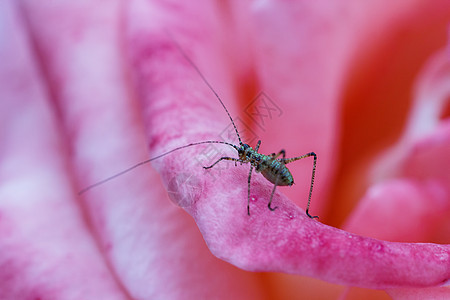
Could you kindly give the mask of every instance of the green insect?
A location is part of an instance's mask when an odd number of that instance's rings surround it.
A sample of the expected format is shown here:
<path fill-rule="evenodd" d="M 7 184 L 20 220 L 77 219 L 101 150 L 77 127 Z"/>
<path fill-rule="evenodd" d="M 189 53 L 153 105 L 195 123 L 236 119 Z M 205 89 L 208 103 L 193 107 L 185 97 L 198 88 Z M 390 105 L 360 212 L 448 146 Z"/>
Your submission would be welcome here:
<path fill-rule="evenodd" d="M 223 102 L 219 96 L 198 68 L 182 49 L 179 44 L 173 40 L 174 43 L 184 57 L 199 75 L 204 82 L 213 93 L 224 109 L 228 116 L 233 126 L 239 141 L 239 146 L 223 141 L 205 141 L 192 143 L 176 148 L 157 156 L 141 162 L 133 166 L 107 178 L 89 186 L 80 191 L 79 194 L 82 194 L 93 188 L 122 175 L 140 166 L 160 158 L 173 152 L 179 150 L 193 146 L 204 144 L 224 144 L 234 148 L 238 154 L 238 158 L 228 157 L 222 157 L 211 165 L 203 168 L 208 169 L 212 168 L 218 163 L 224 160 L 232 161 L 242 163 L 250 163 L 250 169 L 248 177 L 248 191 L 247 212 L 250 217 L 250 188 L 251 178 L 253 170 L 258 173 L 260 173 L 269 181 L 274 185 L 268 204 L 268 208 L 273 211 L 278 207 L 272 207 L 273 196 L 277 186 L 292 186 L 294 183 L 293 177 L 286 164 L 308 157 L 313 157 L 313 164 L 311 182 L 306 211 L 306 215 L 311 218 L 318 218 L 318 216 L 313 216 L 309 214 L 309 210 L 313 188 L 317 161 L 317 156 L 313 151 L 301 156 L 290 158 L 285 158 L 286 155 L 285 150 L 281 150 L 277 153 L 273 153 L 269 155 L 258 153 L 259 148 L 262 140 L 258 140 L 255 149 L 248 145 L 242 142 L 239 132 L 231 116 Z M 279 158 L 281 154 L 282 158 Z"/>

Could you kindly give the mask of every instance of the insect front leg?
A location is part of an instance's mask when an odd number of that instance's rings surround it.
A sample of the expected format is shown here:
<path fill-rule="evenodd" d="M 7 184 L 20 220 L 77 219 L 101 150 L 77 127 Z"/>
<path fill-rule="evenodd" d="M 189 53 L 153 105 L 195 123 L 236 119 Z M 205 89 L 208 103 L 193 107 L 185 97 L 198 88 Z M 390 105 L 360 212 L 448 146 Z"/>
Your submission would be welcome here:
<path fill-rule="evenodd" d="M 213 167 L 218 163 L 223 160 L 228 160 L 237 162 L 241 162 L 242 163 L 243 161 L 239 159 L 228 157 L 222 157 L 219 159 L 214 163 L 210 166 L 206 167 L 202 167 L 205 169 L 209 169 Z"/>
<path fill-rule="evenodd" d="M 312 193 L 314 183 L 316 166 L 317 162 L 317 155 L 313 152 L 311 152 L 304 155 L 297 157 L 286 159 L 283 158 L 282 161 L 283 163 L 287 164 L 294 161 L 313 156 L 314 160 L 313 161 L 313 167 L 312 171 L 311 182 L 308 200 L 306 211 L 307 216 L 311 218 L 320 218 L 317 216 L 313 216 L 309 214 L 309 210 Z"/>

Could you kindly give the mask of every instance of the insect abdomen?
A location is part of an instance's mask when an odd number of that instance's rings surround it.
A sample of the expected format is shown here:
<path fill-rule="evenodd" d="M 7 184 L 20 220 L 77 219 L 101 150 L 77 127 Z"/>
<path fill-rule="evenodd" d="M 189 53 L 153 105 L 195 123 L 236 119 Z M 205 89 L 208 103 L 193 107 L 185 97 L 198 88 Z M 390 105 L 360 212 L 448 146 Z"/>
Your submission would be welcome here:
<path fill-rule="evenodd" d="M 277 185 L 278 186 L 291 186 L 293 183 L 293 179 L 292 175 L 287 167 L 282 163 L 277 160 L 271 160 L 267 166 L 261 170 L 262 175 L 268 180 L 272 183 Z"/>

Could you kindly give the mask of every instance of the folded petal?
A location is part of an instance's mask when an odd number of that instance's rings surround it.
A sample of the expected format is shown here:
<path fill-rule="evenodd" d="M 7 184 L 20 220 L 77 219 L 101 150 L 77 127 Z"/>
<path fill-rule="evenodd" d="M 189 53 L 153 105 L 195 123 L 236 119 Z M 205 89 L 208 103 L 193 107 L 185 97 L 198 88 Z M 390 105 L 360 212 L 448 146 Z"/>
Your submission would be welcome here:
<path fill-rule="evenodd" d="M 414 102 L 404 134 L 393 147 L 388 150 L 379 158 L 374 161 L 371 173 L 371 180 L 378 183 L 371 187 L 352 214 L 345 227 L 349 231 L 374 237 L 394 241 L 437 241 L 443 243 L 449 243 L 450 190 L 450 176 L 448 172 L 450 168 L 450 121 L 440 118 L 448 102 L 450 91 L 450 61 L 446 51 L 439 51 L 426 64 L 416 85 Z"/>
<path fill-rule="evenodd" d="M 350 216 L 343 228 L 348 231 L 366 236 L 390 241 L 403 242 L 428 242 L 440 232 L 447 221 L 450 209 L 450 204 L 447 200 L 449 197 L 445 188 L 439 182 L 432 182 L 424 183 L 417 180 L 407 179 L 396 179 L 377 184 L 371 187 Z"/>
<path fill-rule="evenodd" d="M 154 165 L 160 173 L 165 184 L 172 190 L 177 190 L 172 195 L 175 202 L 182 206 L 193 216 L 213 254 L 245 270 L 284 272 L 312 276 L 332 282 L 375 288 L 403 286 L 424 286 L 440 284 L 448 280 L 450 273 L 450 247 L 441 245 L 392 243 L 366 238 L 335 229 L 308 218 L 303 211 L 279 193 L 275 193 L 274 202 L 278 209 L 273 212 L 267 209 L 268 199 L 273 186 L 258 175 L 252 176 L 250 216 L 246 212 L 248 166 L 231 167 L 225 172 L 215 169 L 203 170 L 201 153 L 205 151 L 206 146 L 196 146 L 174 152 L 155 161 Z M 180 41 L 182 48 L 199 67 L 212 65 L 221 58 L 204 49 L 216 49 L 217 39 L 208 28 L 218 28 L 216 23 L 200 30 L 194 25 L 183 28 L 172 26 L 170 36 L 159 23 L 145 22 L 143 17 L 133 21 L 130 32 L 130 54 L 133 66 L 133 73 L 144 109 L 151 149 L 153 156 L 192 142 L 216 139 L 217 133 L 227 127 L 227 116 L 221 105 L 183 55 L 174 40 Z M 221 77 L 227 78 L 227 69 L 220 73 L 216 67 L 210 77 L 212 82 Z M 236 155 L 233 148 L 222 145 L 224 155 Z M 233 112 L 233 98 L 228 98 L 227 107 Z M 183 172 L 193 179 L 187 185 Z M 183 31 L 189 34 L 180 35 Z"/>
<path fill-rule="evenodd" d="M 24 12 L 30 23 L 30 29 L 51 89 L 54 102 L 60 117 L 60 128 L 68 138 L 66 145 L 72 155 L 68 158 L 73 164 L 74 188 L 72 198 L 79 190 L 148 158 L 140 108 L 128 77 L 128 68 L 122 48 L 121 32 L 125 14 L 124 6 L 118 1 L 105 3 L 85 1 L 60 3 L 24 1 Z M 114 180 L 83 193 L 79 200 L 79 205 L 85 212 L 102 257 L 109 267 L 110 276 L 114 277 L 130 299 L 152 299 L 156 297 L 198 299 L 221 295 L 233 297 L 249 297 L 260 293 L 256 275 L 239 270 L 215 258 L 208 250 L 192 219 L 170 201 L 155 171 L 148 164 Z"/>

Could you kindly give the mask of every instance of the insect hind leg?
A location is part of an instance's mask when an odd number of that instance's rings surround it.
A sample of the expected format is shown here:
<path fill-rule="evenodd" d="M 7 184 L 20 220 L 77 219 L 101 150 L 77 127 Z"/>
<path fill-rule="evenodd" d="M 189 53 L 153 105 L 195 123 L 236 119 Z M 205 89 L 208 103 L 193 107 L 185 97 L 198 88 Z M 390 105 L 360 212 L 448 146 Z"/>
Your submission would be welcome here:
<path fill-rule="evenodd" d="M 313 152 L 311 152 L 304 155 L 297 157 L 285 159 L 286 158 L 281 159 L 281 161 L 285 164 L 299 160 L 305 158 L 313 156 L 314 160 L 313 161 L 313 167 L 312 172 L 310 189 L 308 199 L 306 210 L 306 215 L 310 218 L 320 218 L 317 216 L 313 216 L 309 214 L 309 211 L 312 194 L 315 176 L 315 173 L 317 161 L 317 155 Z"/>

